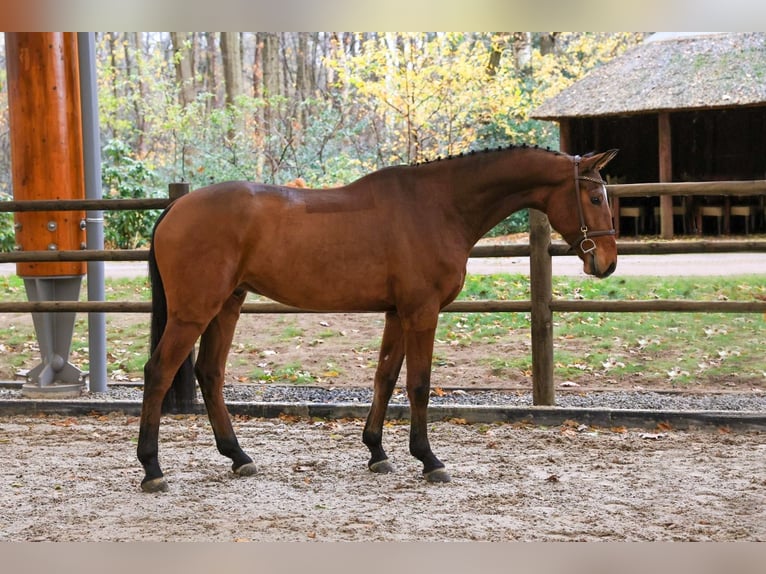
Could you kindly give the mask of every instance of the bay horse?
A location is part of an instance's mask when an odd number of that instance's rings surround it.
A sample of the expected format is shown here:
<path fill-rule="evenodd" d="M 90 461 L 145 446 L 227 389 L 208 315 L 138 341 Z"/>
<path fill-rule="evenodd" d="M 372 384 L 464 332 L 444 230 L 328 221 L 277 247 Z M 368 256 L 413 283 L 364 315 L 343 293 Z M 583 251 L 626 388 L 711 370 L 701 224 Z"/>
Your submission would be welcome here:
<path fill-rule="evenodd" d="M 227 182 L 200 188 L 172 203 L 156 221 L 149 256 L 153 308 L 152 351 L 146 366 L 137 455 L 146 473 L 140 487 L 149 493 L 168 489 L 158 459 L 158 439 L 163 400 L 183 362 L 188 364 L 197 339 L 201 337 L 194 372 L 200 386 L 219 452 L 232 460 L 232 472 L 241 476 L 255 474 L 256 466 L 238 443 L 223 397 L 225 364 L 242 304 L 248 291 L 306 310 L 335 312 L 378 311 L 386 316 L 374 382 L 374 395 L 361 439 L 370 451 L 369 470 L 381 474 L 394 470 L 382 446 L 382 431 L 387 407 L 405 358 L 406 388 L 411 410 L 409 450 L 423 465 L 423 477 L 431 483 L 451 480 L 443 464 L 432 452 L 427 435 L 427 410 L 434 337 L 440 310 L 455 299 L 463 287 L 470 250 L 481 237 L 510 214 L 525 207 L 541 210 L 583 261 L 584 273 L 603 278 L 615 271 L 617 255 L 612 216 L 600 170 L 616 155 L 617 149 L 581 157 L 528 146 L 510 146 L 413 165 L 394 166 L 375 171 L 343 187 L 319 190 L 243 182 Z"/>

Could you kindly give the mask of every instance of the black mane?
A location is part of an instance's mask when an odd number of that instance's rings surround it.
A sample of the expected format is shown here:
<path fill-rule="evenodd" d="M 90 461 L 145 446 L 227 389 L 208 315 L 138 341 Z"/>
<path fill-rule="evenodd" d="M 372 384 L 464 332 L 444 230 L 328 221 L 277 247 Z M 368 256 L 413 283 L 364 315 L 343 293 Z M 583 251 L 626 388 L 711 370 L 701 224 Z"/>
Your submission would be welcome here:
<path fill-rule="evenodd" d="M 446 161 L 458 158 L 480 154 L 487 154 L 502 151 L 506 151 L 516 149 L 536 149 L 545 151 L 559 155 L 563 155 L 562 153 L 549 147 L 542 148 L 536 144 L 531 146 L 525 143 L 520 145 L 510 144 L 504 147 L 500 146 L 493 148 L 484 148 L 480 150 L 471 150 L 467 152 L 462 152 L 458 154 L 451 154 L 445 157 L 438 156 L 434 159 L 427 159 L 422 161 L 410 163 L 413 166 L 417 166 L 430 164 L 435 162 Z"/>

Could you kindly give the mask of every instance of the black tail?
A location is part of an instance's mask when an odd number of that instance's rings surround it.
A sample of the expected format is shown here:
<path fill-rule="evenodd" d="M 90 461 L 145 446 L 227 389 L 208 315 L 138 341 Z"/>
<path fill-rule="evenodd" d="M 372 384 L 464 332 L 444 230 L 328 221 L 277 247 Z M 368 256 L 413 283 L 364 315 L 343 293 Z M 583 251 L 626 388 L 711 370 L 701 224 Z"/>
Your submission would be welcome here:
<path fill-rule="evenodd" d="M 160 216 L 155 224 L 148 259 L 149 276 L 152 292 L 152 306 L 150 336 L 150 357 L 154 352 L 164 332 L 167 321 L 167 303 L 162 279 L 156 262 L 154 246 L 154 232 L 169 210 L 165 210 Z M 162 413 L 177 413 L 192 412 L 196 397 L 194 370 L 194 355 L 192 351 L 182 364 L 175 376 L 171 387 L 163 400 Z"/>

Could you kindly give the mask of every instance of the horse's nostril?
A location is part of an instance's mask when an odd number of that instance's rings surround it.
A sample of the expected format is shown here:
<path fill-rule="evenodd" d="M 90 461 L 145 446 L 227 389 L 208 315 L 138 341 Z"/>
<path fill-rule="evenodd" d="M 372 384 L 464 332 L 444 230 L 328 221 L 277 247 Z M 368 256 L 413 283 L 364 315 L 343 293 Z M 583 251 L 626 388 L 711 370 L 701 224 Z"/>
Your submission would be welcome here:
<path fill-rule="evenodd" d="M 612 274 L 616 269 L 616 261 L 613 261 L 605 271 L 602 277 L 606 277 Z"/>

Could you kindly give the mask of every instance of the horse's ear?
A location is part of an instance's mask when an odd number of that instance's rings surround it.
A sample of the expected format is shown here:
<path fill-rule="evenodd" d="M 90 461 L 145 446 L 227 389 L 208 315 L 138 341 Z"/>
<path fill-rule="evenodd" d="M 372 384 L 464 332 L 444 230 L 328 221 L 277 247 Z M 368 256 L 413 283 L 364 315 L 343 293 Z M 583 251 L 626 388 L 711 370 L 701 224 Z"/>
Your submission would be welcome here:
<path fill-rule="evenodd" d="M 588 168 L 596 171 L 600 171 L 602 169 L 616 156 L 620 149 L 612 149 L 605 152 L 588 157 L 587 160 Z"/>

